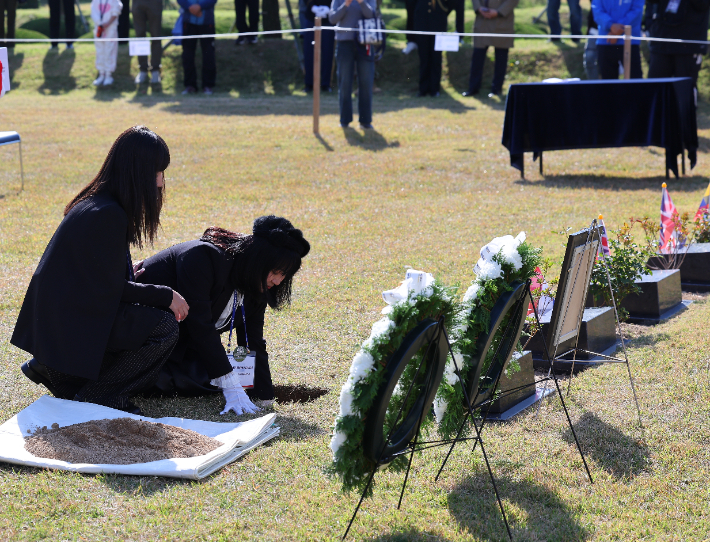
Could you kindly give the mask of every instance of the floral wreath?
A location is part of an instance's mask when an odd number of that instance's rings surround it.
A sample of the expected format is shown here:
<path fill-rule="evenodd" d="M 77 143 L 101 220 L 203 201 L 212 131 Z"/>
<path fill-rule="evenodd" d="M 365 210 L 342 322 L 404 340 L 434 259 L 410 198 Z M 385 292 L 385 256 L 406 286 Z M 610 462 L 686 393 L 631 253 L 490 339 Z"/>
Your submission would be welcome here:
<path fill-rule="evenodd" d="M 343 490 L 364 489 L 369 475 L 375 465 L 364 455 L 362 443 L 365 429 L 365 420 L 383 381 L 386 363 L 402 343 L 407 334 L 420 322 L 427 318 L 438 319 L 443 316 L 445 327 L 451 330 L 450 339 L 460 374 L 456 374 L 454 363 L 449 359 L 434 404 L 435 415 L 439 425 L 439 434 L 446 439 L 455 435 L 465 416 L 466 410 L 460 376 L 465 380 L 471 369 L 470 361 L 476 352 L 476 341 L 480 333 L 487 333 L 490 325 L 490 312 L 500 295 L 513 289 L 510 284 L 515 281 L 524 281 L 535 274 L 535 269 L 540 263 L 540 250 L 525 242 L 525 235 L 523 231 L 515 238 L 509 235 L 495 239 L 481 249 L 481 257 L 474 268 L 477 277 L 459 305 L 452 297 L 452 289 L 444 286 L 430 274 L 412 270 L 408 271 L 404 281 L 397 289 L 383 292 L 383 297 L 388 306 L 382 310 L 383 318 L 374 324 L 370 335 L 352 361 L 348 379 L 341 389 L 340 408 L 330 446 L 333 453 L 333 463 L 329 471 L 341 478 Z M 413 371 L 404 370 L 391 401 L 403 400 L 396 391 L 408 389 L 413 379 Z M 406 456 L 399 456 L 389 466 L 396 470 L 404 470 L 407 464 Z M 420 429 L 425 432 L 431 427 L 431 416 L 426 416 Z M 483 376 L 493 359 L 489 354 L 482 372 Z M 372 483 L 367 489 L 368 497 L 372 492 Z"/>
<path fill-rule="evenodd" d="M 348 379 L 342 388 L 340 396 L 340 412 L 335 421 L 335 428 L 330 445 L 333 455 L 333 463 L 329 471 L 341 478 L 344 492 L 354 489 L 364 489 L 369 475 L 375 465 L 364 455 L 362 442 L 365 428 L 365 420 L 377 394 L 380 385 L 384 379 L 385 367 L 389 359 L 400 346 L 407 334 L 426 318 L 438 319 L 443 316 L 445 325 L 453 325 L 455 318 L 455 302 L 450 288 L 446 288 L 430 274 L 409 269 L 406 274 L 405 280 L 397 289 L 383 292 L 383 297 L 387 305 L 382 311 L 383 317 L 373 325 L 370 337 L 362 343 L 361 349 L 353 358 Z M 403 400 L 397 390 L 407 390 L 414 379 L 414 371 L 404 370 L 391 401 Z M 406 457 L 400 456 L 390 463 L 390 468 L 400 470 L 406 467 Z M 427 415 L 422 423 L 423 431 L 433 421 Z M 368 494 L 372 493 L 372 484 L 369 485 Z"/>
<path fill-rule="evenodd" d="M 477 337 L 483 333 L 488 333 L 490 325 L 490 312 L 500 296 L 513 289 L 511 284 L 516 281 L 523 282 L 535 275 L 535 270 L 540 264 L 541 249 L 536 248 L 525 242 L 525 233 L 521 232 L 517 237 L 507 236 L 495 238 L 480 250 L 481 257 L 473 269 L 477 277 L 465 293 L 458 317 L 458 325 L 451 332 L 452 349 L 460 374 L 456 374 L 454 362 L 450 359 L 447 364 L 442 382 L 437 393 L 434 406 L 440 436 L 444 439 L 449 439 L 456 435 L 467 412 L 461 379 L 466 381 L 472 368 L 471 360 L 476 359 Z M 491 349 L 486 359 L 481 374 L 483 380 L 492 361 L 493 354 Z M 493 344 L 497 343 L 504 330 L 504 326 L 500 326 Z M 520 369 L 514 357 L 509 366 L 515 371 Z"/>

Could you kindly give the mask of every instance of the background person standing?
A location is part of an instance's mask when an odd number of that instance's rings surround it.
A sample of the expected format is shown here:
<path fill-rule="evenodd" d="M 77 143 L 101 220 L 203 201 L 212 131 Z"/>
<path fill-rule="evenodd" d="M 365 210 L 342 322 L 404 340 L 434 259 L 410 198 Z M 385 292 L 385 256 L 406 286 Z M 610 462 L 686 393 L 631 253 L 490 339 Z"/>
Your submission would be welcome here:
<path fill-rule="evenodd" d="M 162 20 L 163 0 L 134 0 L 132 9 L 134 29 L 136 37 L 142 38 L 147 36 L 147 29 L 152 37 L 162 36 Z M 155 84 L 161 83 L 161 78 L 160 73 L 162 53 L 162 46 L 160 40 L 153 40 L 151 43 L 151 50 L 150 65 L 149 65 L 147 56 L 138 56 L 139 68 L 139 73 L 135 79 L 135 84 L 148 83 L 148 71 L 151 71 L 150 83 Z"/>
<path fill-rule="evenodd" d="M 429 95 L 434 97 L 439 96 L 442 67 L 442 51 L 435 51 L 435 35 L 416 35 L 420 62 L 419 71 L 419 85 L 418 96 L 421 97 Z M 446 0 L 418 0 L 414 11 L 414 31 L 446 32 L 449 6 Z"/>
<path fill-rule="evenodd" d="M 464 96 L 471 96 L 479 93 L 482 81 L 483 70 L 488 47 L 493 46 L 495 50 L 494 76 L 489 97 L 501 94 L 507 67 L 509 49 L 514 46 L 514 39 L 505 37 L 474 36 L 474 48 L 471 63 L 471 68 L 468 91 L 463 93 Z M 514 9 L 517 5 L 519 0 L 473 0 L 473 5 L 476 12 L 476 19 L 474 25 L 474 34 L 484 33 L 511 34 L 515 33 L 514 22 Z"/>
<path fill-rule="evenodd" d="M 91 7 L 91 17 L 94 23 L 94 37 L 98 39 L 94 43 L 96 51 L 96 61 L 95 66 L 99 73 L 97 79 L 92 83 L 96 86 L 108 86 L 113 84 L 114 80 L 112 76 L 116 69 L 118 46 L 118 42 L 110 39 L 119 37 L 117 31 L 118 23 L 117 19 L 121 12 L 123 7 L 120 0 L 92 0 Z"/>
<path fill-rule="evenodd" d="M 703 41 L 707 39 L 710 8 L 710 0 L 649 0 L 647 8 L 653 9 L 649 31 L 652 38 L 668 38 Z M 682 43 L 662 42 L 650 42 L 650 61 L 648 78 L 683 77 L 691 77 L 696 88 L 703 54 L 707 52 L 707 45 Z"/>
<path fill-rule="evenodd" d="M 360 44 L 357 38 L 357 32 L 348 30 L 337 30 L 335 36 L 339 99 L 340 119 L 341 128 L 347 128 L 353 119 L 352 100 L 353 75 L 356 69 L 358 80 L 358 105 L 359 121 L 362 128 L 367 129 L 372 129 L 372 99 L 374 80 L 374 47 Z M 357 28 L 359 19 L 368 19 L 373 17 L 377 9 L 376 0 L 333 0 L 329 17 L 331 23 L 344 28 Z"/>
<path fill-rule="evenodd" d="M 643 14 L 644 0 L 592 0 L 592 8 L 594 19 L 598 25 L 599 35 L 616 35 L 620 36 L 624 34 L 624 26 L 628 25 L 632 26 L 632 36 L 641 37 L 641 22 Z M 598 64 L 598 69 L 602 79 L 619 79 L 619 66 L 623 64 L 623 42 L 615 38 L 597 40 Z M 632 40 L 631 51 L 631 78 L 643 78 L 642 72 L 639 40 Z"/>
<path fill-rule="evenodd" d="M 237 31 L 241 34 L 247 32 L 257 32 L 259 20 L 259 0 L 235 0 L 235 5 L 236 23 Z M 259 36 L 253 35 L 251 36 L 239 36 L 236 41 L 237 46 L 245 43 L 256 44 Z M 246 13 L 247 7 L 249 10 L 249 17 L 247 25 Z"/>
<path fill-rule="evenodd" d="M 15 39 L 15 32 L 17 0 L 0 0 L 0 47 L 6 47 L 9 49 L 14 49 L 15 43 L 2 43 L 7 34 L 7 39 Z M 5 12 L 7 12 L 7 33 L 5 31 L 5 27 L 4 23 L 5 17 Z"/>
<path fill-rule="evenodd" d="M 548 25 L 550 29 L 550 34 L 555 35 L 560 35 L 562 31 L 559 15 L 561 0 L 548 0 L 547 7 L 547 13 Z M 582 35 L 582 11 L 578 0 L 566 0 L 569 5 L 571 33 L 573 35 Z M 559 42 L 561 38 L 550 38 L 554 42 Z M 580 42 L 580 38 L 571 38 L 576 43 Z"/>
<path fill-rule="evenodd" d="M 184 73 L 184 82 L 185 88 L 182 94 L 193 94 L 197 92 L 197 73 L 195 63 L 195 57 L 198 40 L 202 50 L 202 77 L 203 93 L 207 95 L 213 94 L 213 88 L 216 82 L 216 58 L 214 41 L 213 37 L 194 39 L 182 39 L 182 45 L 183 49 L 182 58 Z M 185 10 L 183 28 L 183 36 L 215 34 L 214 7 L 217 0 L 178 0 L 179 5 Z"/>
<path fill-rule="evenodd" d="M 72 49 L 73 45 L 72 41 L 75 37 L 75 17 L 74 4 L 73 0 L 48 0 L 50 16 L 50 39 L 60 39 L 60 34 L 61 12 L 63 10 L 65 22 L 65 33 L 67 49 Z M 51 49 L 55 51 L 58 50 L 58 42 L 52 42 Z"/>
<path fill-rule="evenodd" d="M 321 30 L 321 90 L 331 92 L 331 80 L 335 38 L 335 32 L 331 30 Z M 327 17 L 330 4 L 329 0 L 299 0 L 299 20 L 301 28 L 310 28 L 314 26 L 315 15 L 313 8 L 324 11 Z M 303 43 L 305 78 L 305 90 L 310 93 L 313 89 L 313 50 L 314 32 L 301 32 Z"/>

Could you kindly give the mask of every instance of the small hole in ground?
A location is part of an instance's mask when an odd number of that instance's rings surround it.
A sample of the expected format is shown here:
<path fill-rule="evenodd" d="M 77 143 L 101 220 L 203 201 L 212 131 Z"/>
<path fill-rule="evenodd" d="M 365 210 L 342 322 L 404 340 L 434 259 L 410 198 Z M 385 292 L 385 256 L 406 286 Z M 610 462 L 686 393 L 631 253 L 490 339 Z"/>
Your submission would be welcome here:
<path fill-rule="evenodd" d="M 295 402 L 304 403 L 313 401 L 328 393 L 327 389 L 303 386 L 304 385 L 274 385 L 274 392 L 275 398 L 278 403 L 291 403 Z"/>

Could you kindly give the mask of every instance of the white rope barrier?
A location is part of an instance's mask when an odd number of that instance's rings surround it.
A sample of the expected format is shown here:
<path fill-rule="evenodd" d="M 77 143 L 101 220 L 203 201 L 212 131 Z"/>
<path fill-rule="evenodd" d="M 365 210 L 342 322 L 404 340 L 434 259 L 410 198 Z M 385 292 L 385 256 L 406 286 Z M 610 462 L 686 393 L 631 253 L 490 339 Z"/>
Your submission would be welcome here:
<path fill-rule="evenodd" d="M 60 38 L 55 39 L 45 38 L 5 38 L 0 41 L 10 43 L 87 43 L 115 41 L 126 42 L 134 41 L 177 40 L 210 38 L 221 39 L 234 39 L 239 37 L 262 36 L 280 34 L 291 34 L 315 31 L 315 27 L 302 29 L 290 29 L 267 31 L 215 34 L 207 34 L 184 36 L 170 36 L 119 38 L 78 38 L 74 39 Z M 431 36 L 442 35 L 464 37 L 489 37 L 523 39 L 575 39 L 586 40 L 615 39 L 622 42 L 626 39 L 624 35 L 605 35 L 521 34 L 469 33 L 397 30 L 398 29 L 381 29 L 382 34 L 426 35 Z M 669 43 L 708 45 L 710 41 L 704 40 L 689 40 L 666 38 L 656 38 L 648 36 L 631 36 L 632 41 L 660 42 Z M 321 26 L 319 30 L 350 31 L 358 32 L 359 28 L 347 28 L 328 26 Z"/>

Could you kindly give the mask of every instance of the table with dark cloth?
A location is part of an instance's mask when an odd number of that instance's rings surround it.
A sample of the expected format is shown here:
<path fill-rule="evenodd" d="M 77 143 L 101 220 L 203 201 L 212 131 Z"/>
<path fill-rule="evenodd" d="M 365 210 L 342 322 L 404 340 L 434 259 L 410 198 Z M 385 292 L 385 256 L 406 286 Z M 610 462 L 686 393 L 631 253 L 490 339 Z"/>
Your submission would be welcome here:
<path fill-rule="evenodd" d="M 510 152 L 511 165 L 524 173 L 524 152 L 533 152 L 533 159 L 540 157 L 540 170 L 542 174 L 542 151 L 573 149 L 639 146 L 658 146 L 666 149 L 666 178 L 670 169 L 678 177 L 677 155 L 682 154 L 684 174 L 684 150 L 687 150 L 691 168 L 695 166 L 698 143 L 696 113 L 692 80 L 687 78 L 644 79 L 627 80 L 571 81 L 556 83 L 531 83 L 510 85 L 507 98 L 502 143 Z"/>

